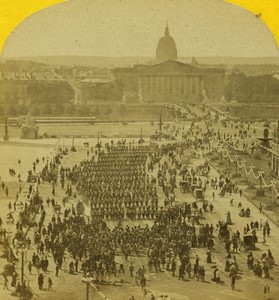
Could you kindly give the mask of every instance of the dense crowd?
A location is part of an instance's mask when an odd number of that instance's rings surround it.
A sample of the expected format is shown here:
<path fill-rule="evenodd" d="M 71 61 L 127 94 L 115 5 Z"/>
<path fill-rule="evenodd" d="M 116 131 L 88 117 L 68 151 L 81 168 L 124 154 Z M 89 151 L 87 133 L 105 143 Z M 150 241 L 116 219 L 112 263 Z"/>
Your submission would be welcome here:
<path fill-rule="evenodd" d="M 68 269 L 70 274 L 81 272 L 86 276 L 92 278 L 97 283 L 113 284 L 117 281 L 123 282 L 125 273 L 129 273 L 135 285 L 146 287 L 146 272 L 158 272 L 165 270 L 180 280 L 186 276 L 204 281 L 206 268 L 201 264 L 198 256 L 191 263 L 190 248 L 202 248 L 206 255 L 206 263 L 212 263 L 211 252 L 214 248 L 214 234 L 218 229 L 220 241 L 224 243 L 227 254 L 224 264 L 224 270 L 230 273 L 233 289 L 238 275 L 238 266 L 235 255 L 239 250 L 242 239 L 240 232 L 230 233 L 229 226 L 233 223 L 228 211 L 226 221 L 218 222 L 217 226 L 206 223 L 204 215 L 213 211 L 213 204 L 208 201 L 176 203 L 178 184 L 187 183 L 187 188 L 182 192 L 190 192 L 196 196 L 195 189 L 201 190 L 203 195 L 208 189 L 212 189 L 212 201 L 215 200 L 215 192 L 223 196 L 232 196 L 237 193 L 242 197 L 242 191 L 231 177 L 220 173 L 219 177 L 209 179 L 203 176 L 209 175 L 210 167 L 208 163 L 195 167 L 185 166 L 185 157 L 192 151 L 204 152 L 206 139 L 210 130 L 205 131 L 193 125 L 187 133 L 182 129 L 166 126 L 174 135 L 183 134 L 185 139 L 182 143 L 164 144 L 162 146 L 106 145 L 104 149 L 99 149 L 91 156 L 72 168 L 60 166 L 60 159 L 46 163 L 39 177 L 43 181 L 47 178 L 52 188 L 52 196 L 55 197 L 58 180 L 55 174 L 60 174 L 61 187 L 66 193 L 62 201 L 65 207 L 69 197 L 77 197 L 72 187 L 82 196 L 84 202 L 89 204 L 91 212 L 90 218 L 84 218 L 77 205 L 65 208 L 62 215 L 56 209 L 57 204 L 55 200 L 48 197 L 45 202 L 35 202 L 36 190 L 29 190 L 28 204 L 21 208 L 26 211 L 32 206 L 36 206 L 36 212 L 40 212 L 40 218 L 35 222 L 32 239 L 36 249 L 28 266 L 31 275 L 33 266 L 37 269 L 39 289 L 43 287 L 44 277 L 49 267 L 49 255 L 53 257 L 56 277 L 62 269 Z M 274 259 L 270 250 L 256 259 L 250 251 L 247 257 L 247 265 L 257 276 L 268 277 Z M 243 236 L 251 233 L 253 246 L 258 242 L 256 232 L 262 229 L 264 237 L 270 235 L 270 227 L 267 221 L 260 225 L 258 221 L 249 223 L 243 230 Z M 147 266 L 136 266 L 131 262 L 130 256 L 147 256 Z M 152 224 L 138 225 L 127 225 L 126 220 L 153 220 Z M 17 251 L 17 240 L 22 239 L 22 222 L 17 222 L 17 238 L 12 241 Z M 46 221 L 45 204 L 53 207 L 53 217 Z M 213 279 L 217 284 L 221 283 L 219 270 L 214 268 Z M 165 198 L 164 205 L 160 205 L 159 188 Z M 119 263 L 117 257 L 122 255 L 124 263 Z M 30 247 L 31 242 L 29 237 L 25 246 Z M 69 257 L 68 266 L 64 266 L 67 257 Z M 52 282 L 49 277 L 48 284 L 51 289 Z M 33 164 L 33 170 L 35 173 L 37 164 Z M 216 133 L 217 138 L 221 138 L 221 133 Z M 229 204 L 233 206 L 233 198 Z M 242 209 L 240 202 L 237 207 Z M 34 175 L 30 173 L 30 179 Z"/>
<path fill-rule="evenodd" d="M 107 151 L 102 151 L 98 153 L 97 157 L 93 156 L 90 160 L 86 160 L 82 162 L 80 167 L 75 170 L 78 174 L 77 191 L 89 201 L 94 216 L 99 216 L 107 220 L 123 220 L 127 217 L 131 219 L 154 219 L 155 215 L 158 210 L 158 197 L 156 187 L 151 177 L 147 174 L 146 167 L 149 148 L 145 146 L 128 146 L 125 145 L 116 147 L 107 147 Z"/>

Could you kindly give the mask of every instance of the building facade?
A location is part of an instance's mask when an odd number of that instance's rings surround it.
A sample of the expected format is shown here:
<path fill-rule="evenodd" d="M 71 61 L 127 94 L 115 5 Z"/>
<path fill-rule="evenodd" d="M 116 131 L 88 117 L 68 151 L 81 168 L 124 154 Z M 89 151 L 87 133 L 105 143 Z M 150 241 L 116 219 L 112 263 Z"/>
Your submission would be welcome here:
<path fill-rule="evenodd" d="M 221 68 L 200 68 L 196 60 L 191 64 L 187 64 L 177 61 L 177 52 L 174 40 L 169 35 L 168 25 L 165 30 L 165 36 L 160 39 L 156 51 L 156 64 L 152 65 L 138 65 L 128 68 L 118 68 L 114 69 L 115 82 L 123 91 L 123 102 L 131 101 L 146 102 L 150 103 L 155 102 L 161 102 L 176 103 L 187 102 L 191 103 L 204 100 L 220 100 L 224 94 L 225 70 Z"/>

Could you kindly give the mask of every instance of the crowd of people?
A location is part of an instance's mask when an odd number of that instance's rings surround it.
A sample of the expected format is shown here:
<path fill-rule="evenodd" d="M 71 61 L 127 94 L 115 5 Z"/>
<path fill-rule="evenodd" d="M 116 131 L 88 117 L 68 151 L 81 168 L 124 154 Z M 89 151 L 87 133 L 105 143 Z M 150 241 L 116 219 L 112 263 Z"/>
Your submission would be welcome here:
<path fill-rule="evenodd" d="M 230 273 L 232 290 L 234 289 L 238 275 L 238 265 L 235 254 L 239 252 L 242 239 L 241 233 L 237 231 L 231 235 L 229 227 L 233 222 L 227 218 L 224 222 L 218 222 L 217 226 L 206 221 L 206 214 L 212 212 L 215 198 L 215 192 L 223 198 L 242 193 L 237 184 L 230 176 L 222 174 L 218 177 L 209 179 L 206 177 L 211 169 L 208 163 L 198 167 L 183 166 L 186 154 L 193 150 L 201 152 L 205 150 L 205 141 L 211 130 L 204 131 L 192 125 L 189 131 L 168 126 L 164 128 L 176 136 L 183 133 L 185 140 L 180 143 L 164 144 L 160 146 L 129 145 L 124 143 L 120 145 L 107 144 L 103 149 L 99 148 L 80 163 L 71 168 L 59 165 L 61 161 L 59 157 L 51 162 L 46 162 L 37 180 L 37 189 L 30 190 L 28 200 L 19 210 L 26 211 L 32 206 L 39 215 L 33 225 L 32 242 L 35 246 L 35 250 L 28 264 L 29 273 L 32 274 L 35 267 L 38 277 L 38 286 L 40 290 L 44 287 L 47 275 L 48 290 L 52 290 L 53 281 L 48 275 L 51 256 L 55 267 L 55 274 L 58 278 L 60 271 L 68 270 L 69 274 L 83 273 L 83 276 L 90 278 L 97 284 L 123 284 L 128 273 L 135 286 L 140 286 L 144 294 L 147 283 L 147 273 L 158 273 L 163 270 L 179 280 L 184 280 L 185 276 L 198 281 L 204 281 L 207 274 L 207 264 L 212 264 L 212 252 L 214 248 L 216 233 L 219 229 L 219 240 L 224 243 L 227 255 L 224 261 L 224 270 Z M 253 252 L 249 252 L 247 259 L 248 268 L 261 277 L 269 277 L 269 270 L 275 261 L 270 250 L 257 259 L 253 258 Z M 211 188 L 212 199 L 205 201 L 203 197 L 194 201 L 176 202 L 180 182 L 187 182 L 189 188 L 182 192 L 190 192 L 197 198 L 196 189 L 202 190 L 202 196 Z M 244 227 L 243 235 L 252 233 L 254 245 L 258 242 L 256 232 L 262 230 L 264 236 L 270 236 L 270 227 L 267 221 L 261 227 L 253 222 Z M 40 201 L 35 201 L 38 194 L 40 181 L 49 181 L 52 191 L 50 196 Z M 67 204 L 71 199 L 75 199 L 79 195 L 90 208 L 91 216 L 84 217 L 77 204 Z M 61 187 L 65 194 L 61 200 L 65 208 L 61 215 L 57 209 L 56 192 L 59 181 L 59 174 Z M 23 232 L 22 221 L 16 223 L 17 234 L 12 243 L 16 251 Z M 190 254 L 193 248 L 201 250 L 206 257 L 203 264 L 197 254 L 194 261 Z M 214 267 L 212 280 L 218 284 L 223 283 L 219 269 Z M 146 265 L 135 265 L 133 257 L 146 256 Z M 53 213 L 52 218 L 46 218 L 46 211 L 52 205 Z M 33 173 L 29 173 L 31 181 L 37 167 L 37 161 L 33 166 Z M 32 244 L 29 238 L 24 240 L 27 248 Z M 17 287 L 22 289 L 22 283 L 18 282 Z M 195 134 L 203 138 L 195 139 Z M 231 200 L 229 209 L 234 206 Z M 167 295 L 160 298 L 167 299 Z"/>

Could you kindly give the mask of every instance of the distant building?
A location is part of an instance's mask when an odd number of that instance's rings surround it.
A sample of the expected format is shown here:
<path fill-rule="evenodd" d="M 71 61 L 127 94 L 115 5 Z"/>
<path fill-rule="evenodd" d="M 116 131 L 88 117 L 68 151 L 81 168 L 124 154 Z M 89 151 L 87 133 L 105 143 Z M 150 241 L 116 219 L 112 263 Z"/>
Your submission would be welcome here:
<path fill-rule="evenodd" d="M 200 67 L 196 59 L 192 59 L 192 64 L 187 64 L 177 61 L 177 51 L 174 39 L 169 36 L 168 25 L 165 30 L 165 36 L 160 39 L 156 51 L 156 65 L 137 65 L 127 68 L 117 68 L 113 70 L 116 84 L 123 89 L 123 101 L 127 101 L 127 99 L 136 99 L 140 102 L 195 102 L 203 100 L 219 100 L 224 96 L 225 69 L 221 68 L 208 68 Z"/>
<path fill-rule="evenodd" d="M 47 81 L 49 82 L 54 81 L 52 82 L 62 81 L 62 79 L 58 76 L 52 72 L 46 71 L 47 70 L 39 71 L 21 71 L 21 70 L 16 72 L 10 71 L 4 71 L 0 72 L 0 81 Z"/>

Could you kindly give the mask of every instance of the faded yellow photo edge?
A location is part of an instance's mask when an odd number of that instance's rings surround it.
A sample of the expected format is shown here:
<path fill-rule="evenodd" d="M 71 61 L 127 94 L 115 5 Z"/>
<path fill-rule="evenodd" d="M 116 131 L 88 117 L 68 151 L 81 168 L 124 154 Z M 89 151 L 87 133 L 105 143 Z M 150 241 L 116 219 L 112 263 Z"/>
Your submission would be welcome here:
<path fill-rule="evenodd" d="M 65 2 L 68 0 L 28 0 L 28 2 L 25 0 L 2 0 L 0 8 L 0 55 L 7 39 L 16 27 L 26 18 L 38 11 L 53 5 Z M 279 44 L 279 20 L 278 16 L 279 10 L 279 1 L 253 0 L 225 0 L 225 2 L 231 3 L 242 7 L 252 12 L 255 16 L 260 18 L 267 26 L 271 30 L 278 46 Z"/>
<path fill-rule="evenodd" d="M 279 44 L 279 20 L 278 16 L 279 12 L 279 1 L 275 0 L 274 1 L 258 0 L 226 0 L 225 2 L 231 3 L 240 6 L 253 13 L 263 21 L 271 31 L 277 43 L 278 46 Z"/>
<path fill-rule="evenodd" d="M 37 12 L 50 6 L 64 2 L 68 0 L 27 0 L 29 1 L 23 0 L 1 0 L 0 11 L 0 55 L 1 53 L 5 42 L 10 35 L 21 22 L 28 17 Z"/>

